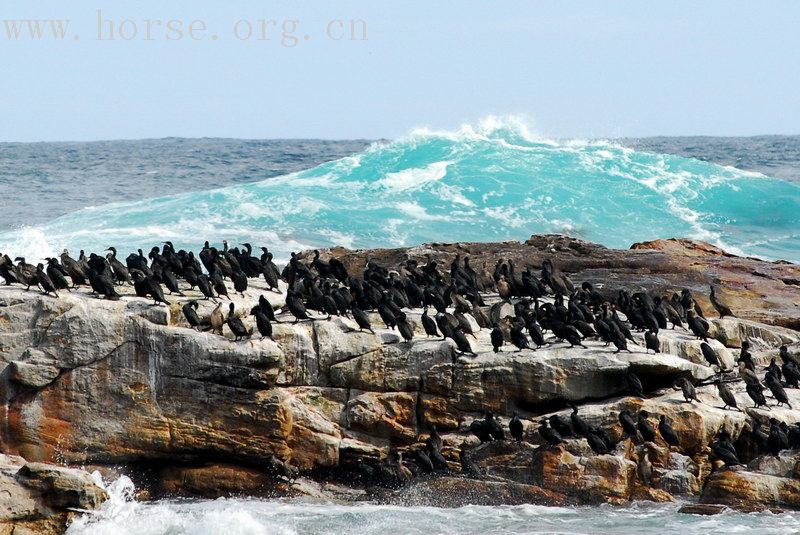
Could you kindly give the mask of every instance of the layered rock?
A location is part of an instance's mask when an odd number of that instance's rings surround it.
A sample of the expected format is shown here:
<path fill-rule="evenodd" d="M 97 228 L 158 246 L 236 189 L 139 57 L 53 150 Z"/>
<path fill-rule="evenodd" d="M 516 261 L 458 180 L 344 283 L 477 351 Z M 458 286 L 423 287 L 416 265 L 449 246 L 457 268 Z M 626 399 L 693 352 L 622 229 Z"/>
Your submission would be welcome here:
<path fill-rule="evenodd" d="M 324 492 L 291 479 L 298 470 L 317 482 L 341 479 L 341 467 L 385 458 L 390 447 L 405 451 L 415 447 L 434 425 L 445 435 L 445 455 L 456 470 L 460 447 L 469 449 L 488 478 L 483 481 L 423 480 L 399 495 L 409 503 L 430 503 L 445 484 L 453 488 L 452 502 L 493 503 L 622 503 L 635 499 L 663 500 L 697 494 L 711 471 L 707 445 L 723 427 L 737 440 L 747 435 L 752 417 L 777 417 L 791 424 L 800 417 L 788 408 L 725 410 L 713 387 L 699 385 L 718 374 L 703 360 L 699 341 L 685 330 L 661 330 L 661 354 L 646 353 L 639 333 L 629 352 L 616 353 L 598 341 L 586 341 L 587 350 L 554 341 L 537 351 L 492 353 L 486 329 L 470 339 L 477 356 L 459 355 L 451 341 L 424 337 L 417 310 L 407 312 L 417 337 L 407 343 L 373 316 L 374 334 L 362 331 L 348 318 L 295 323 L 289 314 L 278 314 L 284 322 L 274 325 L 274 340 L 254 338 L 241 342 L 188 328 L 177 304 L 156 307 L 129 294 L 116 303 L 95 299 L 80 289 L 56 299 L 12 287 L 0 289 L 0 359 L 5 365 L 0 382 L 0 448 L 33 461 L 130 466 L 129 472 L 146 469 L 155 494 L 210 496 L 237 494 L 268 496 Z M 702 292 L 709 279 L 733 289 L 740 285 L 776 293 L 733 308 L 742 318 L 711 319 L 712 344 L 728 368 L 733 366 L 740 341 L 749 339 L 759 364 L 777 355 L 777 345 L 798 343 L 799 332 L 778 325 L 794 325 L 788 299 L 800 300 L 800 289 L 787 282 L 798 267 L 726 256 L 678 242 L 652 245 L 664 250 L 615 251 L 573 240 L 543 236 L 525 244 L 466 244 L 370 252 L 391 267 L 407 254 L 431 253 L 447 264 L 455 251 L 477 258 L 517 258 L 521 266 L 551 256 L 578 281 L 588 278 L 609 295 L 622 287 L 671 293 L 687 286 Z M 624 408 L 666 415 L 681 439 L 681 455 L 660 442 L 644 445 L 624 439 L 610 455 L 593 455 L 584 439 L 568 439 L 566 447 L 538 449 L 537 420 L 563 409 L 567 400 L 581 404 L 582 418 L 622 439 L 616 414 Z M 493 410 L 504 426 L 514 411 L 526 422 L 526 445 L 494 444 L 479 447 L 466 428 L 486 410 Z M 251 281 L 251 289 L 233 301 L 240 313 L 248 311 L 262 293 L 280 308 L 286 295 L 266 291 L 261 282 Z M 687 403 L 668 386 L 679 376 L 698 384 L 700 403 Z M 625 396 L 628 369 L 640 375 L 650 396 L 644 400 Z M 636 474 L 645 447 L 653 464 L 653 482 L 644 485 Z M 334 251 L 347 263 L 363 266 L 363 252 Z M 741 384 L 732 383 L 741 407 L 751 405 Z M 513 315 L 513 306 L 494 307 L 495 315 Z M 215 305 L 201 301 L 200 315 L 208 315 Z M 487 295 L 487 313 L 498 299 Z M 800 404 L 796 391 L 790 391 L 791 400 Z"/>
<path fill-rule="evenodd" d="M 81 470 L 41 463 L 29 463 L 19 457 L 0 454 L 0 533 L 62 534 L 74 510 L 90 510 L 98 508 L 107 497 L 106 491 L 97 486 L 89 474 Z"/>

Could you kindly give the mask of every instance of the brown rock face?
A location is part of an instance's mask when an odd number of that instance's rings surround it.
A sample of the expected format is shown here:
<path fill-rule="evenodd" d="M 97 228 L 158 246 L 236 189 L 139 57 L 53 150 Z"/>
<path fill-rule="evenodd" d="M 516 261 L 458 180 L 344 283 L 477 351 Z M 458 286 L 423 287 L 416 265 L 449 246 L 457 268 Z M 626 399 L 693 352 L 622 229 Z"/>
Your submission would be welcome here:
<path fill-rule="evenodd" d="M 46 535 L 63 533 L 71 514 L 70 509 L 95 510 L 107 497 L 105 491 L 96 485 L 89 474 L 81 470 L 41 463 L 27 463 L 24 459 L 0 454 L 0 533 L 33 533 Z"/>
<path fill-rule="evenodd" d="M 700 497 L 701 503 L 707 503 L 728 505 L 743 510 L 760 510 L 766 508 L 775 508 L 800 509 L 800 481 L 793 479 L 735 469 L 720 470 L 711 476 Z"/>

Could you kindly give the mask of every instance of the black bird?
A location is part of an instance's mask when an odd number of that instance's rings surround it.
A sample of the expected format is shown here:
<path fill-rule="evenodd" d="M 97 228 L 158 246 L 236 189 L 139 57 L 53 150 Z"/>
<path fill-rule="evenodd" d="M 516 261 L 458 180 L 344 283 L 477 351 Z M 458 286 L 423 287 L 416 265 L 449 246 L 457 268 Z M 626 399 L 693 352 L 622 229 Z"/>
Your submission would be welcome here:
<path fill-rule="evenodd" d="M 723 409 L 727 409 L 728 407 L 732 407 L 738 410 L 736 399 L 734 395 L 730 389 L 723 383 L 719 381 L 715 383 L 720 397 L 724 404 Z"/>
<path fill-rule="evenodd" d="M 354 301 L 351 305 L 351 311 L 353 315 L 353 319 L 355 320 L 359 327 L 359 331 L 367 330 L 371 332 L 369 333 L 376 334 L 372 328 L 368 315 L 362 310 L 361 310 Z"/>
<path fill-rule="evenodd" d="M 245 337 L 249 338 L 251 334 L 245 327 L 241 319 L 235 315 L 235 305 L 230 302 L 228 317 L 227 315 L 226 323 L 235 337 L 235 341 L 239 341 Z"/>
<path fill-rule="evenodd" d="M 489 429 L 490 434 L 494 440 L 504 440 L 504 432 L 502 427 L 494 417 L 494 415 L 491 411 L 487 411 L 485 416 L 485 420 Z"/>
<path fill-rule="evenodd" d="M 767 441 L 767 452 L 773 456 L 778 457 L 781 450 L 786 448 L 783 447 L 788 445 L 788 437 L 780 428 L 777 421 L 773 417 L 770 421 L 770 432 Z"/>
<path fill-rule="evenodd" d="M 295 294 L 294 291 L 288 291 L 286 299 L 286 305 L 289 310 L 295 317 L 294 325 L 301 320 L 306 320 L 311 319 L 308 314 L 305 305 L 299 295 Z"/>
<path fill-rule="evenodd" d="M 504 336 L 502 331 L 496 323 L 495 323 L 491 332 L 490 337 L 494 352 L 496 353 L 500 352 L 502 347 L 504 343 Z"/>
<path fill-rule="evenodd" d="M 164 283 L 164 284 L 170 292 L 170 294 L 177 294 L 181 296 L 184 296 L 183 292 L 181 291 L 179 287 L 177 278 L 170 268 L 167 266 L 161 270 L 160 275 L 160 281 Z"/>
<path fill-rule="evenodd" d="M 490 426 L 488 424 L 485 419 L 477 419 L 472 421 L 469 428 L 473 435 L 474 435 L 479 439 L 481 443 L 490 442 L 493 440 L 490 430 Z"/>
<path fill-rule="evenodd" d="M 79 285 L 87 285 L 88 274 L 82 265 L 70 256 L 66 248 L 60 256 L 62 265 L 66 273 L 71 279 L 73 284 L 73 288 Z"/>
<path fill-rule="evenodd" d="M 406 314 L 403 312 L 396 316 L 396 319 L 398 330 L 401 335 L 406 342 L 410 342 L 414 336 L 413 329 L 407 318 Z"/>
<path fill-rule="evenodd" d="M 781 358 L 783 363 L 793 362 L 797 366 L 800 368 L 800 359 L 793 355 L 788 351 L 788 347 L 786 345 L 782 345 L 779 350 L 779 354 Z"/>
<path fill-rule="evenodd" d="M 564 442 L 562 438 L 558 432 L 548 426 L 548 421 L 545 419 L 543 419 L 538 429 L 539 434 L 545 441 L 549 446 L 555 446 Z"/>
<path fill-rule="evenodd" d="M 608 454 L 610 450 L 607 443 L 601 435 L 593 429 L 587 431 L 585 437 L 590 447 L 595 454 L 601 455 Z"/>
<path fill-rule="evenodd" d="M 562 437 L 567 437 L 572 435 L 573 433 L 570 423 L 559 415 L 555 414 L 550 416 L 549 422 L 551 427 Z"/>
<path fill-rule="evenodd" d="M 769 366 L 766 368 L 767 372 L 771 374 L 780 381 L 782 377 L 781 367 L 777 365 L 775 358 L 771 358 Z"/>
<path fill-rule="evenodd" d="M 589 432 L 589 427 L 587 423 L 582 419 L 578 413 L 578 407 L 571 403 L 567 404 L 572 408 L 572 412 L 570 416 L 571 424 L 572 428 L 577 436 L 578 435 L 584 436 Z"/>
<path fill-rule="evenodd" d="M 417 449 L 412 451 L 412 457 L 416 463 L 422 473 L 427 474 L 434 473 L 435 469 L 432 461 L 425 451 L 421 449 Z"/>
<path fill-rule="evenodd" d="M 429 337 L 431 336 L 438 337 L 439 333 L 437 329 L 436 321 L 428 315 L 428 307 L 425 307 L 422 314 L 421 319 L 422 324 L 427 336 Z"/>
<path fill-rule="evenodd" d="M 258 305 L 261 309 L 261 312 L 268 318 L 270 322 L 279 323 L 281 322 L 275 317 L 274 308 L 264 295 L 259 295 Z"/>
<path fill-rule="evenodd" d="M 64 273 L 56 258 L 46 258 L 47 264 L 46 272 L 53 283 L 54 287 L 58 290 L 66 290 L 71 293 L 69 282 L 67 281 Z"/>
<path fill-rule="evenodd" d="M 731 451 L 717 443 L 712 443 L 710 446 L 714 454 L 719 460 L 723 461 L 726 466 L 733 466 L 740 465 L 741 463 L 735 453 Z"/>
<path fill-rule="evenodd" d="M 646 410 L 641 410 L 638 415 L 637 420 L 637 428 L 644 440 L 650 442 L 654 441 L 656 436 L 655 431 L 651 423 L 648 420 L 649 414 Z"/>
<path fill-rule="evenodd" d="M 725 371 L 717 354 L 715 350 L 706 342 L 702 342 L 700 347 L 703 355 L 705 359 L 711 366 L 715 366 L 721 371 Z"/>
<path fill-rule="evenodd" d="M 214 290 L 220 298 L 224 296 L 230 300 L 228 293 L 227 288 L 224 281 L 222 277 L 221 270 L 215 270 L 210 274 L 209 279 L 212 285 Z"/>
<path fill-rule="evenodd" d="M 474 355 L 475 354 L 468 340 L 460 328 L 456 328 L 451 331 L 450 336 L 454 341 L 458 349 L 462 353 L 468 353 Z"/>
<path fill-rule="evenodd" d="M 778 403 L 778 406 L 785 404 L 791 409 L 793 408 L 789 402 L 786 392 L 778 379 L 771 373 L 768 372 L 764 378 L 764 383 L 770 390 Z"/>
<path fill-rule="evenodd" d="M 43 293 L 46 294 L 52 293 L 57 298 L 59 297 L 54 283 L 44 270 L 43 264 L 39 263 L 36 268 L 35 277 L 36 275 L 36 280 Z"/>
<path fill-rule="evenodd" d="M 331 320 L 333 315 L 339 316 L 339 308 L 337 303 L 332 294 L 332 290 L 328 287 L 322 297 L 322 307 L 324 312 L 328 314 L 327 320 Z"/>
<path fill-rule="evenodd" d="M 150 296 L 154 301 L 154 305 L 161 303 L 168 305 L 171 305 L 165 298 L 161 286 L 155 280 L 153 275 L 149 276 L 145 276 L 144 273 L 138 270 L 132 270 L 131 274 L 133 278 L 135 287 L 138 295 Z"/>
<path fill-rule="evenodd" d="M 523 331 L 523 325 L 520 323 L 515 323 L 511 328 L 510 333 L 510 337 L 513 345 L 518 348 L 518 352 L 524 349 L 531 349 L 528 343 L 527 338 Z M 494 346 L 494 330 L 492 333 L 492 342 Z M 500 333 L 501 337 L 502 340 L 502 333 Z"/>
<path fill-rule="evenodd" d="M 443 441 L 441 437 L 438 433 L 438 431 L 435 425 L 433 425 L 430 432 L 428 437 L 424 443 L 429 444 L 437 451 L 441 451 L 443 445 Z"/>
<path fill-rule="evenodd" d="M 232 281 L 234 285 L 234 289 L 236 293 L 238 293 L 244 298 L 244 291 L 246 291 L 248 287 L 248 281 L 247 276 L 241 269 L 233 270 Z"/>
<path fill-rule="evenodd" d="M 660 342 L 656 333 L 652 331 L 648 331 L 644 334 L 646 350 L 652 350 L 656 353 L 660 353 Z"/>
<path fill-rule="evenodd" d="M 643 387 L 642 383 L 638 376 L 632 371 L 628 370 L 626 374 L 626 381 L 630 394 L 640 398 L 644 398 Z"/>
<path fill-rule="evenodd" d="M 516 412 L 514 412 L 512 418 L 509 423 L 509 428 L 510 434 L 514 440 L 519 441 L 523 441 L 524 430 L 524 426 L 522 422 L 518 417 Z"/>
<path fill-rule="evenodd" d="M 619 413 L 618 419 L 623 429 L 624 435 L 635 438 L 638 436 L 636 421 L 634 420 L 629 411 L 626 409 Z"/>
<path fill-rule="evenodd" d="M 251 308 L 251 315 L 255 317 L 257 329 L 262 338 L 268 338 L 274 342 L 272 325 L 268 317 L 264 313 L 261 306 L 259 305 Z"/>
<path fill-rule="evenodd" d="M 673 382 L 673 389 L 680 390 L 682 391 L 684 398 L 686 402 L 698 401 L 696 390 L 693 384 L 687 379 L 682 377 L 678 379 Z"/>
<path fill-rule="evenodd" d="M 665 415 L 661 415 L 659 419 L 659 423 L 658 428 L 660 433 L 662 437 L 669 446 L 676 447 L 680 447 L 680 441 L 679 437 L 675 431 L 672 427 L 667 421 Z"/>
<path fill-rule="evenodd" d="M 482 479 L 485 477 L 483 473 L 474 461 L 470 457 L 463 447 L 459 451 L 459 458 L 462 469 L 462 474 L 468 478 L 477 479 Z"/>
<path fill-rule="evenodd" d="M 796 388 L 800 388 L 800 368 L 792 361 L 787 361 L 782 365 L 781 369 L 787 385 L 787 387 Z"/>
<path fill-rule="evenodd" d="M 754 401 L 756 408 L 763 406 L 767 406 L 766 398 L 763 393 L 763 387 L 759 384 L 751 384 L 746 384 L 746 392 L 750 398 Z"/>
<path fill-rule="evenodd" d="M 201 327 L 202 323 L 197 313 L 198 305 L 197 301 L 192 300 L 182 305 L 182 311 L 186 319 L 190 326 L 194 329 L 198 329 Z"/>
<path fill-rule="evenodd" d="M 687 314 L 687 322 L 691 331 L 697 338 L 702 339 L 707 342 L 709 334 L 708 335 L 708 330 L 704 323 L 701 321 L 693 310 L 689 310 Z"/>
<path fill-rule="evenodd" d="M 118 283 L 122 284 L 131 282 L 131 280 L 128 268 L 117 259 L 117 251 L 115 247 L 110 247 L 105 250 L 110 252 L 106 256 L 107 260 Z"/>
<path fill-rule="evenodd" d="M 715 289 L 712 284 L 710 287 L 710 300 L 712 304 L 720 316 L 720 318 L 727 316 L 735 317 L 735 316 L 729 307 L 725 303 L 720 300 L 716 294 Z"/>

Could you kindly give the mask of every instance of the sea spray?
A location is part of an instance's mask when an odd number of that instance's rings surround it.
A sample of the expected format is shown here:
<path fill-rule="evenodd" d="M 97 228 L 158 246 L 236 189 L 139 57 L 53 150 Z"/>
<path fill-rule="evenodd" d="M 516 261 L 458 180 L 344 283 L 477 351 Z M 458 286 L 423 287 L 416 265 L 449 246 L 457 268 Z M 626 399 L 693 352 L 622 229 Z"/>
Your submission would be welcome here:
<path fill-rule="evenodd" d="M 535 233 L 565 233 L 615 247 L 628 247 L 632 242 L 667 237 L 689 237 L 709 241 L 734 253 L 800 261 L 800 185 L 690 158 L 640 152 L 606 141 L 555 141 L 535 137 L 519 122 L 494 119 L 453 131 L 418 130 L 396 141 L 375 143 L 362 152 L 295 173 L 219 189 L 163 196 L 153 190 L 154 198 L 86 208 L 35 227 L 0 233 L 0 251 L 37 260 L 67 249 L 100 251 L 113 244 L 123 252 L 171 240 L 180 248 L 198 249 L 206 239 L 218 245 L 226 238 L 232 245 L 245 241 L 272 249 L 280 260 L 296 249 L 339 245 L 358 248 L 415 245 L 423 242 L 523 240 Z"/>

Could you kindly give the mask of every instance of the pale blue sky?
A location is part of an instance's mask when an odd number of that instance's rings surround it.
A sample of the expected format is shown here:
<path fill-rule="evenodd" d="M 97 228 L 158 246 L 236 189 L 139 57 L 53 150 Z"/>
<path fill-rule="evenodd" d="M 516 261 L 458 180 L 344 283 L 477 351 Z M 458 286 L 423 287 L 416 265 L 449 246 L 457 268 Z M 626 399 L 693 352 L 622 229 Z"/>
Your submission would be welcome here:
<path fill-rule="evenodd" d="M 800 2 L 665 1 L 660 3 L 639 1 L 420 1 L 384 2 L 373 0 L 267 1 L 162 1 L 112 2 L 3 0 L 0 19 L 71 19 L 65 41 L 10 39 L 0 25 L 0 65 L 3 73 L 0 103 L 0 141 L 121 139 L 171 136 L 263 138 L 393 138 L 416 127 L 453 128 L 491 114 L 523 116 L 540 134 L 555 137 L 603 137 L 699 134 L 719 135 L 798 134 L 800 125 Z M 237 40 L 232 29 L 238 19 L 250 20 L 257 35 L 260 19 L 300 19 L 295 35 L 311 37 L 293 48 L 281 47 L 278 41 Z M 208 27 L 203 40 L 166 41 L 156 26 L 151 42 L 142 40 L 146 18 L 164 20 L 203 20 Z M 97 41 L 97 8 L 117 25 L 127 18 L 136 22 L 139 35 L 134 41 Z M 351 42 L 324 39 L 327 22 L 353 18 L 367 22 L 367 40 Z"/>

